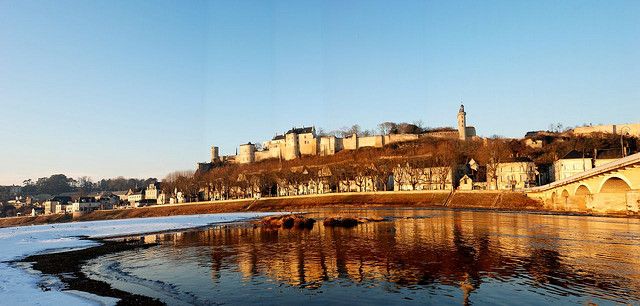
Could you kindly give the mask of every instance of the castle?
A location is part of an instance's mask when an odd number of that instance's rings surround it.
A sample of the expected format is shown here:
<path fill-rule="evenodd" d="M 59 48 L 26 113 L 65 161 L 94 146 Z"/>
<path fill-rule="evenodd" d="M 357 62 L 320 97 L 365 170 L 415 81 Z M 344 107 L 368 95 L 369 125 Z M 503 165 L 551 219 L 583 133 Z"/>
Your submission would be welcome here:
<path fill-rule="evenodd" d="M 458 129 L 442 129 L 429 131 L 421 134 L 396 134 L 365 136 L 354 134 L 343 138 L 334 136 L 318 136 L 314 127 L 293 128 L 281 135 L 277 135 L 270 140 L 263 143 L 259 151 L 255 143 L 248 143 L 240 145 L 237 155 L 219 157 L 219 147 L 211 146 L 211 163 L 204 163 L 210 165 L 223 161 L 241 164 L 247 164 L 269 159 L 292 160 L 304 156 L 316 155 L 323 156 L 333 155 L 343 150 L 356 150 L 360 148 L 371 147 L 380 148 L 389 144 L 414 140 L 423 137 L 457 138 L 461 140 L 466 140 L 476 136 L 475 128 L 466 124 L 466 113 L 462 104 L 457 116 L 458 122 Z M 200 168 L 205 165 L 201 163 Z"/>

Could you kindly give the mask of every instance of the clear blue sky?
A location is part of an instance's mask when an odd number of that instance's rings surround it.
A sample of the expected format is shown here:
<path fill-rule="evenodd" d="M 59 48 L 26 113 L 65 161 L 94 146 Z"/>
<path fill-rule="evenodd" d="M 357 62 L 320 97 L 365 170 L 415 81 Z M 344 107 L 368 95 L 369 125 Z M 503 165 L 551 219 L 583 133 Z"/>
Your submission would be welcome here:
<path fill-rule="evenodd" d="M 210 144 L 220 145 L 222 153 L 234 153 L 237 144 L 248 141 L 261 142 L 293 126 L 314 125 L 331 130 L 356 123 L 369 129 L 384 121 L 422 121 L 428 126 L 453 126 L 460 101 L 466 105 L 469 123 L 476 126 L 479 135 L 521 136 L 528 130 L 545 129 L 554 121 L 569 126 L 585 123 L 640 122 L 640 1 L 236 1 L 0 1 L 0 184 L 20 183 L 25 179 L 63 173 L 76 177 L 162 177 L 170 171 L 194 168 L 197 161 L 207 161 Z"/>

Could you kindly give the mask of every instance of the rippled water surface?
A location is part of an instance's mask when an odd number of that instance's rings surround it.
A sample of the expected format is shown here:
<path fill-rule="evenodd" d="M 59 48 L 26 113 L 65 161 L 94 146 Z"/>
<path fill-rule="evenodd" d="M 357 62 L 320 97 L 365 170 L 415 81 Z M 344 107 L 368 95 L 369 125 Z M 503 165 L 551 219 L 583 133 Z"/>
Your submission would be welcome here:
<path fill-rule="evenodd" d="M 385 216 L 390 221 L 362 224 L 354 228 L 327 228 L 319 221 L 312 230 L 271 230 L 253 227 L 249 224 L 221 226 L 204 230 L 144 236 L 146 242 L 159 242 L 157 246 L 109 255 L 90 261 L 84 270 L 90 277 L 108 282 L 120 289 L 159 298 L 169 304 L 364 304 L 378 305 L 393 304 L 501 304 L 505 305 L 554 304 L 640 304 L 640 220 L 632 219 L 468 211 L 375 209 L 371 210 L 329 210 L 308 214 L 319 220 L 328 215 Z"/>

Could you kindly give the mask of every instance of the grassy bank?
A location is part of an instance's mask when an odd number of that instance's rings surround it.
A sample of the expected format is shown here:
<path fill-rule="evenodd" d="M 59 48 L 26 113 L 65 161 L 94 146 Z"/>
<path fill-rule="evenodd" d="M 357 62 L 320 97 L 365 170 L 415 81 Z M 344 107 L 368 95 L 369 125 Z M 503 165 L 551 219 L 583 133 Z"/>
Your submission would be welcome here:
<path fill-rule="evenodd" d="M 249 199 L 181 204 L 173 205 L 161 205 L 149 207 L 91 212 L 74 218 L 68 215 L 53 215 L 0 219 L 0 227 L 54 223 L 74 221 L 106 220 L 130 218 L 156 217 L 160 216 L 202 214 L 247 211 L 277 211 L 310 210 L 321 207 L 372 207 L 379 206 L 475 208 L 519 210 L 543 210 L 541 203 L 526 197 L 523 193 L 507 192 L 473 191 L 457 191 L 451 196 L 450 192 L 434 191 L 424 192 L 389 192 L 367 193 L 345 193 L 297 196 L 275 198 Z"/>

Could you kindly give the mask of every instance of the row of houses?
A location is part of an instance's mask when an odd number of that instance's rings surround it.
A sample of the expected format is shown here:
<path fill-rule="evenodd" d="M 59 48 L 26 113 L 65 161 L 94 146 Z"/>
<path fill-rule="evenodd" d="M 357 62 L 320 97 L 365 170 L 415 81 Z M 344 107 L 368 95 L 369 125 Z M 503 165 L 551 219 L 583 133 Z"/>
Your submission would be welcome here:
<path fill-rule="evenodd" d="M 96 210 L 102 210 L 118 208 L 135 207 L 176 202 L 180 199 L 181 193 L 178 194 L 177 200 L 171 201 L 172 199 L 161 193 L 159 183 L 151 183 L 146 188 L 132 189 L 125 191 L 112 191 L 93 193 L 83 196 L 78 196 L 74 193 L 62 194 L 51 198 L 43 202 L 41 206 L 43 214 L 58 214 L 63 213 L 86 212 Z M 35 209 L 34 214 L 39 213 Z"/>
<path fill-rule="evenodd" d="M 290 171 L 302 174 L 302 179 L 277 179 L 273 186 L 265 189 L 256 178 L 249 175 L 241 175 L 237 179 L 240 183 L 226 189 L 218 190 L 211 186 L 201 189 L 202 200 L 219 200 L 228 197 L 261 197 L 266 191 L 270 195 L 283 196 L 345 192 L 405 191 L 420 190 L 518 190 L 549 183 L 616 160 L 618 156 L 607 151 L 596 155 L 596 159 L 573 150 L 549 166 L 538 166 L 529 158 L 516 158 L 506 162 L 482 165 L 471 159 L 465 165 L 430 167 L 418 167 L 408 162 L 395 166 L 390 174 L 379 170 L 372 164 L 360 174 L 354 173 L 347 175 L 340 173 L 333 173 L 331 167 L 294 167 Z"/>

